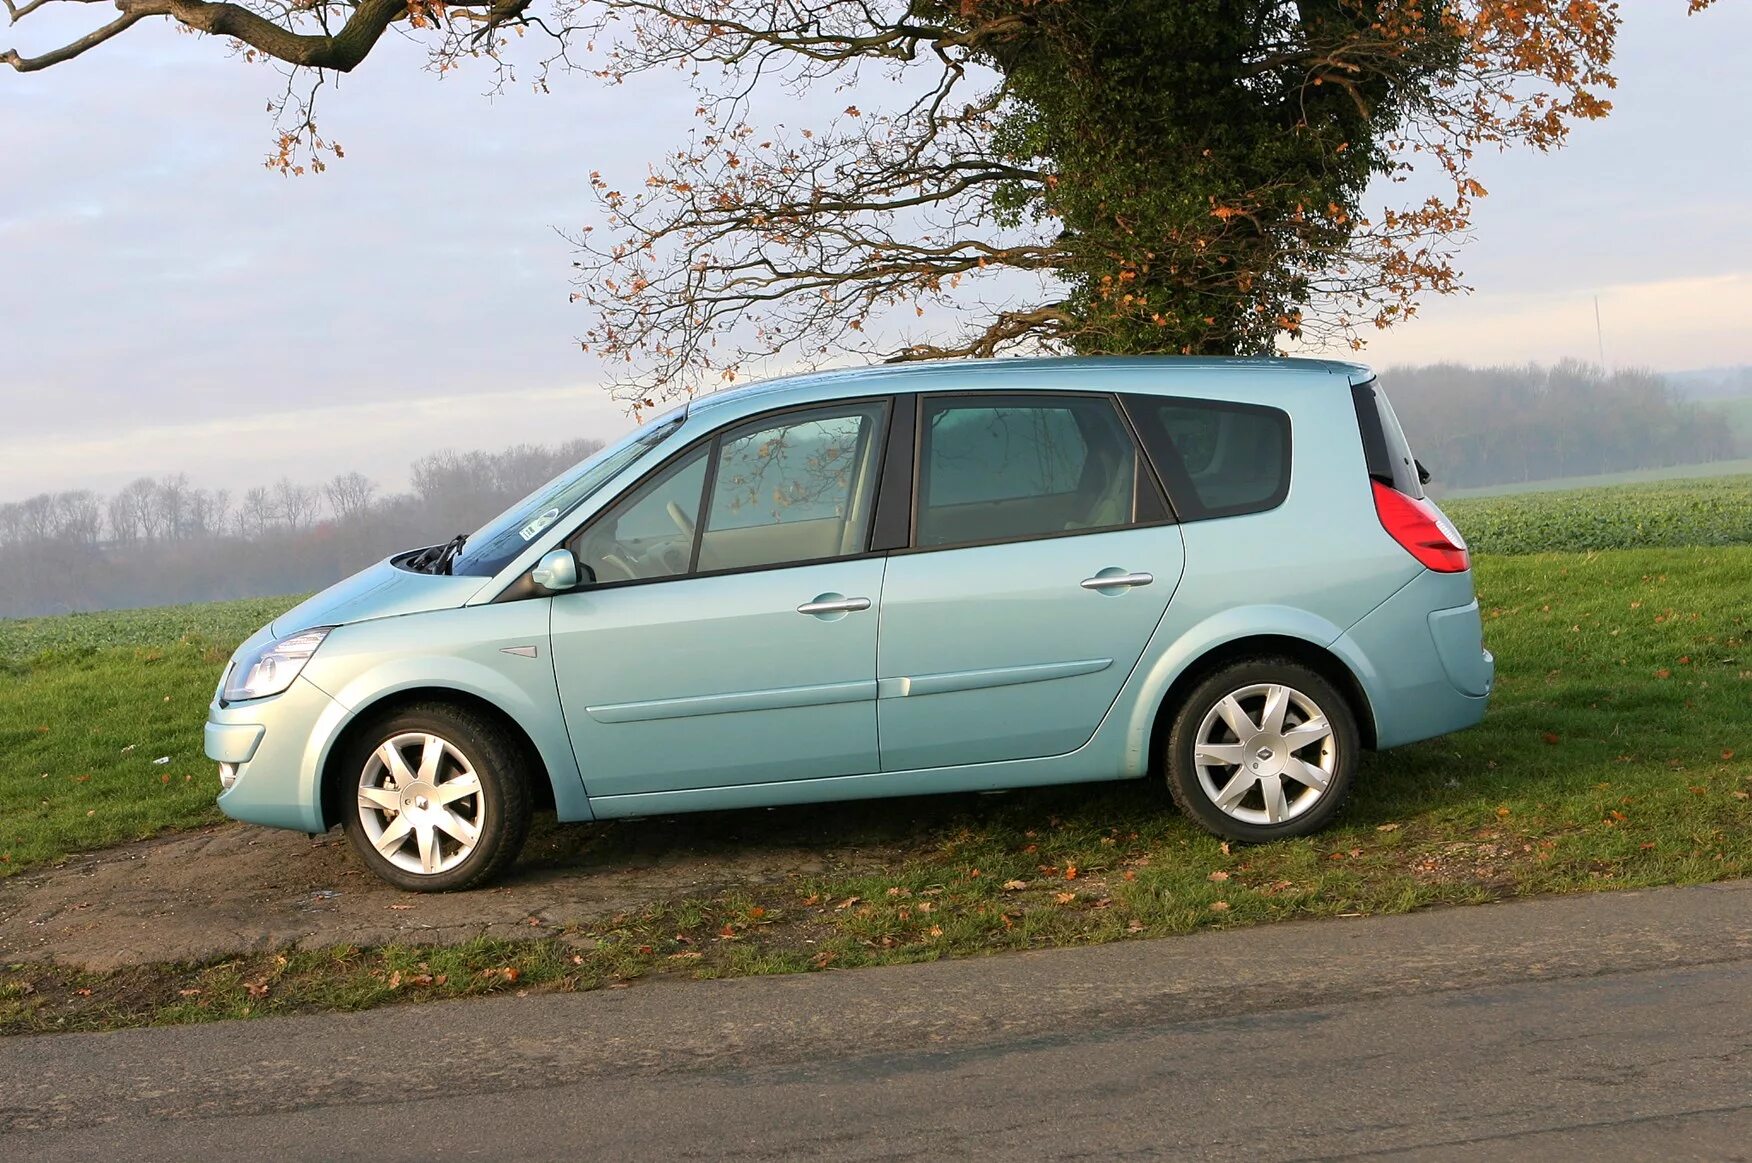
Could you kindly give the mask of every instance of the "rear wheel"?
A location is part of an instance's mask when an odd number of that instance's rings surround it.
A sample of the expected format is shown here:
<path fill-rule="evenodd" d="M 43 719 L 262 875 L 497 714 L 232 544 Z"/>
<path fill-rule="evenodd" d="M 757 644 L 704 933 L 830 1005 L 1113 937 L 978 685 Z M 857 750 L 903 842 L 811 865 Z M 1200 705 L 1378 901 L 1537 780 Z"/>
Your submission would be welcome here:
<path fill-rule="evenodd" d="M 1347 700 L 1318 672 L 1286 658 L 1261 658 L 1229 664 L 1200 683 L 1177 712 L 1168 741 L 1167 784 L 1178 807 L 1207 830 L 1235 841 L 1258 842 L 1310 834 L 1335 818 L 1352 789 L 1360 745 L 1355 716 Z"/>
<path fill-rule="evenodd" d="M 449 891 L 475 887 L 494 879 L 517 858 L 527 834 L 531 811 L 529 790 L 518 768 L 518 750 L 496 723 L 459 707 L 438 703 L 413 706 L 393 714 L 362 734 L 344 758 L 344 825 L 350 842 L 370 869 L 387 882 L 409 891 Z"/>

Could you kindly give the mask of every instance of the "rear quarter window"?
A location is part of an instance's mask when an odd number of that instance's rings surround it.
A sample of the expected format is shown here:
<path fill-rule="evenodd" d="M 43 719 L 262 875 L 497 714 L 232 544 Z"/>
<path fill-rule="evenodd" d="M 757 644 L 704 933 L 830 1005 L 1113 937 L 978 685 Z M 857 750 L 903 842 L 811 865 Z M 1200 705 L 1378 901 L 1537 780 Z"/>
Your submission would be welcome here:
<path fill-rule="evenodd" d="M 1130 395 L 1124 398 L 1125 406 L 1182 522 L 1266 511 L 1280 505 L 1288 494 L 1291 474 L 1291 424 L 1286 412 L 1265 406 L 1194 399 Z"/>
<path fill-rule="evenodd" d="M 1389 401 L 1374 379 L 1352 386 L 1352 393 L 1369 476 L 1408 496 L 1418 499 L 1424 498 L 1417 462 Z"/>

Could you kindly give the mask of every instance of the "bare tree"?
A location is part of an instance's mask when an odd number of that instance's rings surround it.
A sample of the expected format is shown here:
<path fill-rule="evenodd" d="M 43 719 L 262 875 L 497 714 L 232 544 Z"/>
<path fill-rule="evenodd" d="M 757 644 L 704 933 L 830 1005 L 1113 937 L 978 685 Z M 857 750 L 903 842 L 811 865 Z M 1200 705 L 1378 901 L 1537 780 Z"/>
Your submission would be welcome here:
<path fill-rule="evenodd" d="M 205 538 L 223 535 L 230 503 L 228 490 L 209 490 L 196 488 L 189 494 L 187 524 L 189 537 Z"/>
<path fill-rule="evenodd" d="M 58 540 L 84 547 L 96 547 L 101 531 L 103 506 L 97 495 L 88 489 L 61 492 L 55 496 L 55 535 Z"/>
<path fill-rule="evenodd" d="M 332 513 L 337 520 L 346 521 L 354 519 L 369 509 L 377 491 L 377 484 L 357 471 L 337 475 L 324 488 Z"/>
<path fill-rule="evenodd" d="M 159 480 L 153 495 L 154 503 L 166 538 L 174 540 L 187 536 L 188 513 L 191 491 L 190 481 L 186 473 L 168 474 Z"/>
<path fill-rule="evenodd" d="M 247 538 L 260 536 L 275 525 L 277 517 L 275 502 L 266 487 L 256 486 L 246 492 L 237 515 L 237 522 L 241 535 Z"/>
<path fill-rule="evenodd" d="M 119 496 L 124 502 L 124 511 L 131 513 L 136 526 L 146 541 L 155 541 L 167 535 L 162 512 L 157 500 L 157 483 L 151 479 L 143 477 L 135 480 L 125 487 Z"/>
<path fill-rule="evenodd" d="M 287 530 L 294 533 L 308 526 L 314 519 L 318 509 L 320 493 L 315 487 L 295 483 L 288 478 L 283 477 L 275 485 L 273 491 L 273 506 Z"/>

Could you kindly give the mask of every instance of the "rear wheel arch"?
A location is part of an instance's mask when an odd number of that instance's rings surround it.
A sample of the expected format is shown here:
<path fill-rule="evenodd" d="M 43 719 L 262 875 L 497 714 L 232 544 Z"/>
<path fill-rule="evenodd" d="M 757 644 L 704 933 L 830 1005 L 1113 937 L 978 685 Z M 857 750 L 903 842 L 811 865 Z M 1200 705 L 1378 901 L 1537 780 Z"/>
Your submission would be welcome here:
<path fill-rule="evenodd" d="M 518 751 L 518 770 L 525 783 L 533 806 L 545 810 L 555 806 L 551 772 L 529 734 L 516 719 L 488 699 L 451 687 L 417 687 L 393 692 L 359 709 L 330 745 L 323 767 L 321 785 L 322 822 L 325 829 L 332 828 L 343 821 L 348 805 L 344 802 L 349 779 L 356 773 L 345 771 L 345 760 L 359 736 L 370 731 L 402 711 L 418 705 L 447 704 L 486 719 L 499 729 Z"/>
<path fill-rule="evenodd" d="M 1356 719 L 1362 746 L 1370 751 L 1376 746 L 1376 731 L 1372 708 L 1360 680 L 1339 656 L 1309 640 L 1285 635 L 1251 635 L 1215 645 L 1183 669 L 1169 687 L 1158 705 L 1151 733 L 1148 770 L 1159 773 L 1176 713 L 1196 687 L 1212 674 L 1234 663 L 1257 658 L 1286 658 L 1309 668 L 1331 683 L 1345 700 Z"/>

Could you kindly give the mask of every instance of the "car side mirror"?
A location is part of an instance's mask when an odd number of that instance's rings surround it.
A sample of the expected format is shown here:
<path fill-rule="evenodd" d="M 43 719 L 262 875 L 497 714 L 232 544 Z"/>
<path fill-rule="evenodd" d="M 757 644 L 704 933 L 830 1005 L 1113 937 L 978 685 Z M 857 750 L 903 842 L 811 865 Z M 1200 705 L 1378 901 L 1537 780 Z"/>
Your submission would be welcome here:
<path fill-rule="evenodd" d="M 1418 476 L 1420 484 L 1426 485 L 1429 484 L 1432 478 L 1431 474 L 1421 461 L 1414 458 L 1414 462 Z"/>
<path fill-rule="evenodd" d="M 580 572 L 578 563 L 571 551 L 565 548 L 556 548 L 543 555 L 531 571 L 530 579 L 535 586 L 550 593 L 558 593 L 571 590 L 579 584 Z"/>

